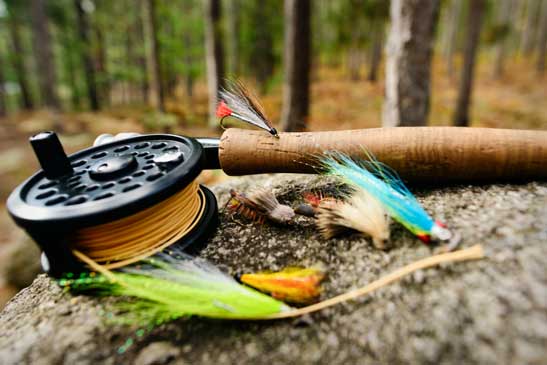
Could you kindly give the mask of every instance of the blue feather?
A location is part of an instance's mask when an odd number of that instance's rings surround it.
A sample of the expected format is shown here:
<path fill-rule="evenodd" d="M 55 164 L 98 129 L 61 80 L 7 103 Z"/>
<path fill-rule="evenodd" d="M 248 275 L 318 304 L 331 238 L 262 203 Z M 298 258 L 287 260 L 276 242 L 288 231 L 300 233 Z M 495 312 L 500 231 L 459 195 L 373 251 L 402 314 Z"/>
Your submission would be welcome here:
<path fill-rule="evenodd" d="M 350 185 L 364 189 L 377 199 L 391 216 L 417 236 L 429 236 L 435 223 L 404 184 L 396 172 L 384 164 L 378 161 L 369 153 L 365 150 L 365 154 L 368 159 L 357 162 L 343 153 L 331 152 L 325 154 L 320 160 L 327 174 L 339 177 L 343 181 Z"/>

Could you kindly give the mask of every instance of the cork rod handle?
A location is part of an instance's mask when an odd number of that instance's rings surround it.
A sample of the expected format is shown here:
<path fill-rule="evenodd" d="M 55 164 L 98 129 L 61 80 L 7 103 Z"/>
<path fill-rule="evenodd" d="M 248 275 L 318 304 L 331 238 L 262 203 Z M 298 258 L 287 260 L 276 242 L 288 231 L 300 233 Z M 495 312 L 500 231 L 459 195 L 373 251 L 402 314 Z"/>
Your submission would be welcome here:
<path fill-rule="evenodd" d="M 383 128 L 326 132 L 281 133 L 280 138 L 276 138 L 263 131 L 245 130 L 233 128 L 226 130 L 221 138 L 219 153 L 221 167 L 228 175 L 238 175 L 281 172 L 294 173 L 314 173 L 316 164 L 314 157 L 330 150 L 342 152 L 354 157 L 364 157 L 363 148 L 368 149 L 381 161 L 395 169 L 403 179 L 412 182 L 429 183 L 495 181 L 542 180 L 547 179 L 547 131 L 449 127 L 407 127 L 403 128 Z"/>

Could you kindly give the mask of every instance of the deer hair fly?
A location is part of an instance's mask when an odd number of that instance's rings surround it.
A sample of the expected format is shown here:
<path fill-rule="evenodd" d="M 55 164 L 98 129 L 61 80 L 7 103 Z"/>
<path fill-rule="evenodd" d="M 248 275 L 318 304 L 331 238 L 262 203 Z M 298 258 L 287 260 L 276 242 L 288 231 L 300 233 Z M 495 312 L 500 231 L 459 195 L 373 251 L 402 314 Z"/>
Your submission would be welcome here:
<path fill-rule="evenodd" d="M 370 236 L 375 247 L 383 250 L 390 236 L 388 216 L 381 204 L 373 197 L 363 189 L 357 189 L 344 200 L 322 200 L 317 208 L 317 212 L 315 216 L 317 225 L 322 235 L 327 239 L 334 237 L 352 230 L 363 233 Z"/>

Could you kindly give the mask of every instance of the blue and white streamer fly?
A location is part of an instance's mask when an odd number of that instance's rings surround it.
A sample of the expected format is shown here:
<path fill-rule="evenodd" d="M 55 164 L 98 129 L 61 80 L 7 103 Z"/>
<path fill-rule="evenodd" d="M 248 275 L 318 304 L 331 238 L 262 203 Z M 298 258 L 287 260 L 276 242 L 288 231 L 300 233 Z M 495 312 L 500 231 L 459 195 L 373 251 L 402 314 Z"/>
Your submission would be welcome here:
<path fill-rule="evenodd" d="M 449 241 L 454 235 L 440 222 L 434 221 L 404 184 L 396 172 L 386 165 L 376 160 L 368 151 L 364 150 L 366 160 L 357 162 L 345 154 L 334 152 L 328 152 L 319 159 L 326 174 L 336 176 L 348 185 L 364 189 L 381 203 L 392 218 L 400 223 L 426 244 L 432 240 Z"/>

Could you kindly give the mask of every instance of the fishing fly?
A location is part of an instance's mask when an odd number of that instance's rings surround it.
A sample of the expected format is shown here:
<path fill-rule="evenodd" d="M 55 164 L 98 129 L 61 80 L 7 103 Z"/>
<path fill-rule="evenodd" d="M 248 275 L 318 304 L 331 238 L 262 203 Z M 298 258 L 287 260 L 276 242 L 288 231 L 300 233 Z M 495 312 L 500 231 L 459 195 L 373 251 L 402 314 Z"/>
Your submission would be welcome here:
<path fill-rule="evenodd" d="M 385 249 L 390 236 L 388 215 L 380 202 L 365 190 L 358 188 L 343 200 L 323 200 L 319 205 L 315 216 L 317 225 L 324 238 L 329 239 L 352 230 L 371 236 L 373 245 L 379 249 Z"/>
<path fill-rule="evenodd" d="M 323 192 L 319 191 L 320 192 L 307 192 L 301 195 L 304 199 L 304 203 L 299 204 L 294 210 L 296 214 L 298 214 L 309 217 L 315 217 L 318 211 L 319 206 L 322 202 L 331 201 L 335 201 L 336 199 L 332 197 L 326 197 Z"/>
<path fill-rule="evenodd" d="M 111 271 L 91 262 L 88 263 L 103 275 L 86 275 L 73 279 L 60 279 L 60 284 L 74 291 L 86 292 L 91 291 L 104 295 L 121 296 L 127 299 L 114 304 L 121 312 L 117 317 L 118 321 L 130 324 L 161 323 L 186 316 L 197 315 L 204 317 L 229 319 L 234 318 L 240 319 L 262 317 L 290 310 L 289 306 L 280 301 L 258 291 L 238 283 L 234 278 L 226 274 L 204 259 L 192 257 L 175 248 L 143 260 L 137 265 L 128 266 L 117 271 Z"/>
<path fill-rule="evenodd" d="M 226 204 L 227 208 L 234 213 L 237 213 L 250 220 L 262 224 L 267 219 L 276 223 L 283 224 L 287 223 L 292 220 L 295 214 L 294 210 L 290 207 L 286 205 L 280 204 L 274 194 L 269 190 L 258 188 L 248 194 L 240 193 L 232 189 L 230 191 L 230 198 Z"/>
<path fill-rule="evenodd" d="M 279 138 L 277 131 L 266 116 L 263 108 L 256 97 L 239 81 L 227 81 L 227 87 L 219 91 L 220 96 L 216 111 L 216 115 L 220 118 L 220 125 L 224 127 L 223 122 L 226 117 L 232 117 L 243 121 L 267 131 L 275 137 Z"/>
<path fill-rule="evenodd" d="M 364 151 L 368 159 L 357 162 L 342 153 L 333 152 L 325 154 L 320 161 L 327 174 L 338 177 L 351 186 L 365 190 L 381 204 L 392 218 L 404 226 L 426 244 L 433 240 L 448 242 L 451 247 L 456 245 L 460 237 L 448 230 L 445 225 L 438 221 L 434 221 L 404 184 L 397 174 L 392 169 L 378 161 L 370 153 Z"/>
<path fill-rule="evenodd" d="M 418 270 L 436 266 L 442 263 L 481 259 L 484 255 L 481 245 L 477 245 L 463 250 L 428 257 L 405 266 L 367 285 L 301 308 L 292 307 L 277 299 L 241 284 L 204 259 L 191 257 L 179 251 L 164 253 L 143 260 L 137 265 L 129 266 L 118 271 L 112 271 L 83 256 L 79 257 L 101 275 L 81 273 L 78 278 L 64 278 L 59 281 L 60 285 L 74 292 L 91 293 L 121 297 L 113 305 L 117 313 L 111 318 L 115 322 L 133 325 L 159 324 L 183 317 L 195 315 L 205 317 L 221 319 L 262 320 L 296 317 L 311 313 L 363 296 L 398 280 Z M 240 280 L 288 301 L 302 303 L 317 299 L 321 291 L 319 284 L 323 277 L 322 272 L 311 269 L 288 269 L 278 273 L 252 275 Z M 290 286 L 299 286 L 296 290 Z"/>
<path fill-rule="evenodd" d="M 324 271 L 316 267 L 305 268 L 299 267 L 289 267 L 277 272 L 272 272 L 268 271 L 241 275 L 239 279 L 243 283 L 261 291 L 270 294 L 272 297 L 282 301 L 297 304 L 310 304 L 318 300 L 322 290 L 320 284 L 325 276 Z"/>

